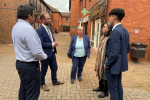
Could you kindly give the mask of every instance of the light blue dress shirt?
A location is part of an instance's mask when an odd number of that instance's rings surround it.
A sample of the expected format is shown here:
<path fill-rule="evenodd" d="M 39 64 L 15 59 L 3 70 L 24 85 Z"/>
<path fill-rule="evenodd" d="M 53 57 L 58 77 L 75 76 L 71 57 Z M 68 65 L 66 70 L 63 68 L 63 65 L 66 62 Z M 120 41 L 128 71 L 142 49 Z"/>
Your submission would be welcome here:
<path fill-rule="evenodd" d="M 83 41 L 83 37 L 81 40 L 77 37 L 75 48 L 74 56 L 77 57 L 84 57 L 86 55 Z"/>
<path fill-rule="evenodd" d="M 12 30 L 12 37 L 15 53 L 17 61 L 18 60 L 27 62 L 36 61 L 43 60 L 47 58 L 47 55 L 43 52 L 41 43 L 40 39 L 35 30 L 27 21 L 20 19 L 19 19 L 17 23 L 14 26 Z"/>

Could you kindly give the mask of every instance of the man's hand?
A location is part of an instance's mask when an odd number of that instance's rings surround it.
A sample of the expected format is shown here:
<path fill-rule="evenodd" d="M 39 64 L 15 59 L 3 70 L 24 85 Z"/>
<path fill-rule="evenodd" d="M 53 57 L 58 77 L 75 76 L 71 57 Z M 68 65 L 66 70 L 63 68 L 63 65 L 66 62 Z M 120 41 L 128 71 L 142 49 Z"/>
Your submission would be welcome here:
<path fill-rule="evenodd" d="M 58 42 L 56 41 L 54 42 L 53 43 L 55 47 L 58 46 Z"/>
<path fill-rule="evenodd" d="M 67 57 L 70 59 L 70 56 Z"/>

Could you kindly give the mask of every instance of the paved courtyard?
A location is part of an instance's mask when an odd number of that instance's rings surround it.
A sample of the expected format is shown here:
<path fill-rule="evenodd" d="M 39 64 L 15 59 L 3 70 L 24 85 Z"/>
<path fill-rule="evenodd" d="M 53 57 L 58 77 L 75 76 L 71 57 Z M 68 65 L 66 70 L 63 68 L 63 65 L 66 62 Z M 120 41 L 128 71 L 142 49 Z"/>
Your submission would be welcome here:
<path fill-rule="evenodd" d="M 77 81 L 76 79 L 74 84 L 70 84 L 70 75 L 71 71 L 72 63 L 71 59 L 68 59 L 67 54 L 67 53 L 70 43 L 71 37 L 70 39 L 69 33 L 62 33 L 64 32 L 57 34 L 54 35 L 55 39 L 59 42 L 59 46 L 57 47 L 57 51 L 58 53 L 56 55 L 58 66 L 57 76 L 58 80 L 63 81 L 66 83 L 63 85 L 58 86 L 54 86 L 52 85 L 50 68 L 49 70 L 48 68 L 48 72 L 46 76 L 46 83 L 47 85 L 50 89 L 50 91 L 46 92 L 42 90 L 41 90 L 39 98 L 39 100 L 66 100 L 64 99 L 73 100 L 99 100 L 98 95 L 102 92 L 96 92 L 92 91 L 92 89 L 98 87 L 98 80 L 95 73 L 94 68 L 96 56 L 96 53 L 92 48 L 90 58 L 86 60 L 86 64 L 85 64 L 82 77 L 83 81 L 81 82 Z M 131 62 L 129 62 L 129 69 L 128 71 L 123 73 L 122 80 L 123 87 L 124 89 L 124 100 L 150 100 L 150 62 L 147 62 L 141 61 L 137 63 Z M 9 44 L 0 44 L 0 100 L 18 100 L 18 93 L 20 81 L 19 78 L 17 71 L 15 67 L 15 60 L 16 62 L 13 45 Z M 106 98 L 100 99 L 101 100 L 109 100 L 109 97 L 104 97 Z"/>

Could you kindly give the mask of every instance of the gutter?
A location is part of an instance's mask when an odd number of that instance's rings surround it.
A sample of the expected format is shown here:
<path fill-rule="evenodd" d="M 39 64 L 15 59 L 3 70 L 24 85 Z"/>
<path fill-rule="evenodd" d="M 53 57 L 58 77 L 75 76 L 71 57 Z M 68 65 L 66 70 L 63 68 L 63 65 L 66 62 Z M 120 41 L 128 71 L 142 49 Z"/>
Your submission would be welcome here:
<path fill-rule="evenodd" d="M 106 7 L 105 18 L 105 22 L 106 22 L 108 17 L 107 16 L 109 3 L 109 0 L 106 0 Z"/>

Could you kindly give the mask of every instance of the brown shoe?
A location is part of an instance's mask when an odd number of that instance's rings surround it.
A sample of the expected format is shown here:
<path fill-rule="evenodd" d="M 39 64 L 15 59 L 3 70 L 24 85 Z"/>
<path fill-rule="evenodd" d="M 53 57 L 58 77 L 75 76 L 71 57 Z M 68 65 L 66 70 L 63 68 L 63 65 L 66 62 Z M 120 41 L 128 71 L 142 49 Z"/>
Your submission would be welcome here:
<path fill-rule="evenodd" d="M 49 91 L 49 89 L 46 85 L 42 85 L 40 86 L 42 90 L 47 91 Z"/>
<path fill-rule="evenodd" d="M 55 85 L 61 85 L 65 83 L 65 82 L 56 81 L 58 82 L 52 84 Z"/>

